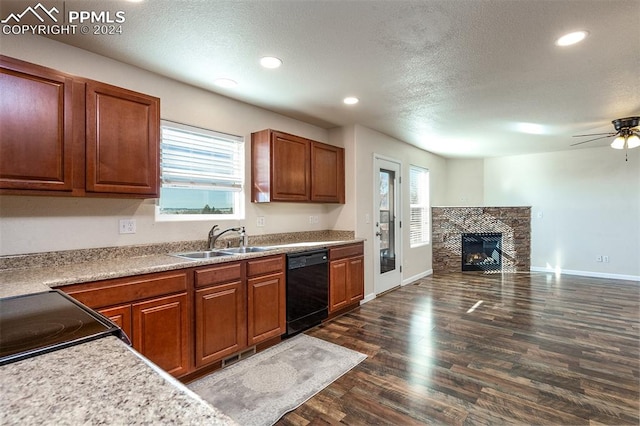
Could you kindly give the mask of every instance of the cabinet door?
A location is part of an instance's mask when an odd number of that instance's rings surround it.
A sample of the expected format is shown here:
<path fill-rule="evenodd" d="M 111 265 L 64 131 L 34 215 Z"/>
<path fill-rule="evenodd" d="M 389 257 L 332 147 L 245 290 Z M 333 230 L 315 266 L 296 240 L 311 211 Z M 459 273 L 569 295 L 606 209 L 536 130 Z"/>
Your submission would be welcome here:
<path fill-rule="evenodd" d="M 347 299 L 349 304 L 357 302 L 364 298 L 364 256 L 360 256 L 348 259 L 348 271 L 347 294 Z"/>
<path fill-rule="evenodd" d="M 0 138 L 0 189 L 11 189 L 72 191 L 72 82 L 71 78 L 53 70 L 4 57 L 0 57 Z"/>
<path fill-rule="evenodd" d="M 131 341 L 132 335 L 132 322 L 131 305 L 127 304 L 123 305 L 107 308 L 100 309 L 97 311 L 109 319 L 119 327 L 120 327 Z"/>
<path fill-rule="evenodd" d="M 279 273 L 268 275 L 249 279 L 247 288 L 248 292 L 248 345 L 250 346 L 275 337 L 281 336 L 286 330 L 286 306 L 284 273 Z"/>
<path fill-rule="evenodd" d="M 309 140 L 299 137 L 278 132 L 273 132 L 271 144 L 272 165 L 271 163 L 272 184 L 271 201 L 309 201 L 310 197 L 311 180 L 310 169 L 310 144 Z"/>
<path fill-rule="evenodd" d="M 344 150 L 341 148 L 316 142 L 311 142 L 311 201 L 334 203 L 345 203 L 345 198 L 344 157 Z"/>
<path fill-rule="evenodd" d="M 342 260 L 331 261 L 329 271 L 330 271 L 329 282 L 329 312 L 332 313 L 348 305 L 348 263 L 347 259 L 340 259 Z"/>
<path fill-rule="evenodd" d="M 195 308 L 196 352 L 196 367 L 200 367 L 242 350 L 248 345 L 246 335 L 247 325 L 245 303 L 246 299 L 242 283 L 238 281 L 221 285 L 196 290 Z"/>
<path fill-rule="evenodd" d="M 158 196 L 159 172 L 159 99 L 105 84 L 89 81 L 86 87 L 86 186 L 87 192 L 134 194 L 141 196 L 152 197 Z"/>
<path fill-rule="evenodd" d="M 189 372 L 188 356 L 189 352 L 187 299 L 186 293 L 162 297 L 138 303 L 132 304 L 133 324 L 132 328 L 133 347 L 161 368 L 175 376 L 179 376 Z"/>

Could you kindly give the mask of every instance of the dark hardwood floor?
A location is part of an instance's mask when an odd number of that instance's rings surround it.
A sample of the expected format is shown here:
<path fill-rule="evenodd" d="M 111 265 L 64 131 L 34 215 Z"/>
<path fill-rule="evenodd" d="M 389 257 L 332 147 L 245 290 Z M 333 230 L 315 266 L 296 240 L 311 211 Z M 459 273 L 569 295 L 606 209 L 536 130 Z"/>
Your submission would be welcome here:
<path fill-rule="evenodd" d="M 640 375 L 640 283 L 635 282 L 538 273 L 480 275 L 459 273 L 428 277 L 384 295 L 344 315 L 311 330 L 307 334 L 365 353 L 368 358 L 304 404 L 281 419 L 279 425 L 333 424 L 374 425 L 452 424 L 457 425 L 493 424 L 532 424 L 599 425 L 640 424 Z"/>

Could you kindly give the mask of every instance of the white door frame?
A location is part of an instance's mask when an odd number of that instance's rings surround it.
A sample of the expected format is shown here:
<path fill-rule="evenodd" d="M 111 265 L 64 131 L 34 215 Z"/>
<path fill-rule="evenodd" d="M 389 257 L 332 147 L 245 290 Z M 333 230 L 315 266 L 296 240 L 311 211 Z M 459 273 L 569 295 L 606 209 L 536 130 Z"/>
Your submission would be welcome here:
<path fill-rule="evenodd" d="M 402 276 L 401 267 L 403 258 L 402 255 L 402 231 L 401 227 L 402 213 L 402 192 L 401 187 L 402 173 L 402 161 L 382 155 L 373 153 L 373 206 L 374 220 L 372 221 L 373 249 L 374 279 L 374 293 L 379 294 L 401 285 L 402 281 Z M 380 168 L 383 168 L 394 171 L 396 175 L 394 196 L 395 200 L 394 213 L 395 213 L 394 230 L 395 252 L 396 254 L 395 265 L 395 270 L 380 274 L 380 238 L 375 234 L 378 232 L 379 214 L 379 174 Z"/>

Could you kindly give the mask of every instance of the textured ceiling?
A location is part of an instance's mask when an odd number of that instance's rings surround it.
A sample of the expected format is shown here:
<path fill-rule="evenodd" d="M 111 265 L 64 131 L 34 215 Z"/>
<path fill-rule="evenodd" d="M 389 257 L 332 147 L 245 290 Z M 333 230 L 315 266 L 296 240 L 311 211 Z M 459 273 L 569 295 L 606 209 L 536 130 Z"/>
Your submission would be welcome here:
<path fill-rule="evenodd" d="M 327 128 L 358 123 L 443 156 L 474 158 L 576 149 L 608 145 L 608 139 L 571 147 L 573 134 L 612 131 L 611 119 L 640 114 L 640 0 L 573 0 L 319 1 L 259 1 L 147 0 L 140 3 L 67 0 L 66 8 L 126 10 L 123 34 L 116 37 L 94 36 L 72 36 L 52 37 L 63 42 L 301 120 Z M 553 44 L 558 35 L 584 28 L 591 33 L 583 43 L 561 49 Z M 257 62 L 264 55 L 278 56 L 285 62 L 279 70 L 265 70 Z M 221 89 L 212 83 L 218 77 L 232 78 L 240 83 L 235 89 Z M 527 134 L 518 129 L 518 123 L 539 124 L 538 134 Z M 345 106 L 340 101 L 349 95 L 360 97 L 359 105 Z"/>

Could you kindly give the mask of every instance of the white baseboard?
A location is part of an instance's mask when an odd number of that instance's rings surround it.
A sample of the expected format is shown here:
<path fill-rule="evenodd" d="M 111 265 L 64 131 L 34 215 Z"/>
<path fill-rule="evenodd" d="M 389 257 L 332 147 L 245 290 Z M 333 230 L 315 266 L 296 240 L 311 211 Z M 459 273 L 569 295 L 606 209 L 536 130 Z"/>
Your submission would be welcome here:
<path fill-rule="evenodd" d="M 418 280 L 427 276 L 433 275 L 433 269 L 431 269 L 421 273 L 405 279 L 404 278 L 402 282 L 401 285 L 402 286 L 408 285 Z"/>
<path fill-rule="evenodd" d="M 402 281 L 401 286 L 404 286 L 412 283 L 419 279 L 433 274 L 433 270 L 431 269 L 418 274 L 413 276 Z M 376 294 L 375 293 L 371 293 L 367 295 L 365 295 L 364 299 L 360 301 L 360 305 L 361 305 L 370 301 L 376 298 Z"/>
<path fill-rule="evenodd" d="M 538 272 L 557 273 L 561 274 L 583 276 L 587 277 L 602 278 L 621 280 L 640 281 L 640 276 L 630 275 L 617 274 L 605 273 L 589 271 L 569 270 L 565 269 L 555 269 L 543 267 L 537 267 L 531 266 L 530 269 L 533 272 Z"/>
<path fill-rule="evenodd" d="M 361 305 L 370 301 L 376 298 L 376 294 L 375 293 L 371 293 L 367 295 L 360 301 L 360 305 Z"/>

